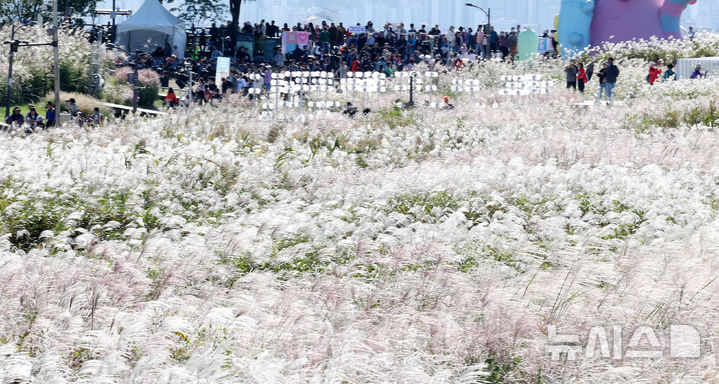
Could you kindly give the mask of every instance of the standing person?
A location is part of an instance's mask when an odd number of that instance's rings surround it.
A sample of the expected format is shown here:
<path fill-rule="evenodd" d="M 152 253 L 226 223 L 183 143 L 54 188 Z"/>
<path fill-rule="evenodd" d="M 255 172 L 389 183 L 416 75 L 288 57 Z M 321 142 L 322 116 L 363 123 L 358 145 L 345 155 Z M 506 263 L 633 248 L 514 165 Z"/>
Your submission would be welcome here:
<path fill-rule="evenodd" d="M 661 70 L 657 67 L 655 63 L 651 62 L 650 65 L 647 77 L 647 80 L 651 86 L 654 84 L 661 74 Z"/>
<path fill-rule="evenodd" d="M 505 32 L 501 32 L 499 36 L 499 47 L 500 51 L 502 54 L 502 58 L 506 58 L 509 57 L 510 53 L 510 45 L 511 41 L 510 40 L 509 35 L 506 35 Z"/>
<path fill-rule="evenodd" d="M 271 84 L 272 76 L 272 72 L 270 64 L 265 66 L 264 79 L 264 86 L 265 90 L 269 95 Z"/>
<path fill-rule="evenodd" d="M 578 65 L 577 72 L 577 86 L 580 93 L 584 93 L 585 88 L 585 84 L 587 81 L 587 74 L 584 67 L 583 63 L 580 62 Z"/>
<path fill-rule="evenodd" d="M 608 66 L 607 62 L 603 62 L 601 68 L 597 74 L 600 84 L 599 90 L 597 96 L 597 101 L 601 100 L 602 96 L 603 93 L 607 94 L 606 87 L 606 74 Z"/>
<path fill-rule="evenodd" d="M 692 79 L 696 79 L 705 78 L 706 76 L 706 72 L 702 73 L 701 70 L 702 69 L 701 65 L 697 65 L 694 71 L 690 77 Z"/>
<path fill-rule="evenodd" d="M 490 27 L 490 40 L 491 52 L 493 53 L 497 51 L 499 42 L 499 36 L 492 25 L 492 27 Z"/>
<path fill-rule="evenodd" d="M 573 61 L 570 61 L 570 64 L 565 68 L 567 87 L 566 86 L 567 89 L 571 88 L 576 90 L 577 86 L 577 77 L 578 71 L 576 66 Z"/>
<path fill-rule="evenodd" d="M 173 88 L 169 87 L 168 90 L 166 97 L 164 99 L 164 103 L 167 105 L 171 108 L 176 107 L 178 104 L 178 99 L 174 92 Z"/>
<path fill-rule="evenodd" d="M 48 128 L 56 125 L 56 111 L 51 101 L 48 101 L 46 107 L 45 124 L 46 128 Z"/>
<path fill-rule="evenodd" d="M 509 35 L 509 44 L 508 42 L 511 57 L 514 58 L 517 54 L 518 46 L 518 42 L 519 26 L 515 32 L 513 27 L 512 30 Z"/>
<path fill-rule="evenodd" d="M 611 102 L 613 95 L 613 91 L 616 85 L 617 79 L 620 73 L 619 69 L 614 63 L 614 59 L 610 57 L 608 60 L 608 65 L 606 73 L 606 90 L 607 96 L 610 102 Z"/>
<path fill-rule="evenodd" d="M 486 56 L 486 47 L 485 36 L 481 24 L 478 28 L 476 38 L 476 43 L 478 47 L 477 51 L 483 60 Z"/>
<path fill-rule="evenodd" d="M 319 35 L 319 39 L 321 47 L 322 52 L 325 53 L 329 52 L 331 39 L 330 38 L 330 32 L 327 27 L 325 25 Z"/>
<path fill-rule="evenodd" d="M 201 28 L 203 29 L 200 32 L 199 39 L 200 51 L 203 52 L 206 50 L 207 44 L 207 33 L 205 28 Z"/>
<path fill-rule="evenodd" d="M 676 74 L 673 69 L 674 67 L 675 66 L 671 63 L 667 65 L 667 70 L 664 72 L 663 77 L 663 81 L 665 81 L 671 78 L 671 80 L 676 80 Z"/>

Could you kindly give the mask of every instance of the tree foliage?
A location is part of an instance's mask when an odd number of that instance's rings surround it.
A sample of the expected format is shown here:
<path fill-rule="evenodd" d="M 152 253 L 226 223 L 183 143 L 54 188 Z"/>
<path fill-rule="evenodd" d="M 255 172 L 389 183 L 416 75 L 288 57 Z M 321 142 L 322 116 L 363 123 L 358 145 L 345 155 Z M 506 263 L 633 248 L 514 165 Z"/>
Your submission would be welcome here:
<path fill-rule="evenodd" d="M 34 21 L 41 15 L 45 20 L 49 20 L 52 16 L 50 3 L 43 0 L 0 0 L 0 24 L 4 24 L 25 19 Z M 98 0 L 58 0 L 58 11 L 60 19 L 66 15 L 72 16 L 72 14 L 79 15 L 90 15 L 95 8 Z"/>
<path fill-rule="evenodd" d="M 214 0 L 190 0 L 184 2 L 180 6 L 169 9 L 174 13 L 177 14 L 179 18 L 188 22 L 195 26 L 204 26 L 208 23 L 217 22 L 222 20 L 222 16 L 227 12 L 227 5 Z M 173 2 L 172 0 L 168 2 Z"/>
<path fill-rule="evenodd" d="M 172 9 L 173 12 L 179 12 L 179 17 L 196 25 L 203 23 L 217 21 L 222 14 L 226 11 L 228 5 L 231 17 L 233 33 L 231 33 L 232 44 L 234 45 L 239 27 L 240 13 L 242 4 L 246 2 L 256 0 L 227 0 L 227 5 L 215 0 L 185 0 L 184 4 L 177 8 Z M 176 0 L 167 0 L 169 4 Z"/>
<path fill-rule="evenodd" d="M 0 23 L 5 24 L 14 21 L 18 21 L 26 17 L 33 19 L 35 19 L 39 13 L 41 13 L 44 7 L 42 0 L 0 0 Z"/>

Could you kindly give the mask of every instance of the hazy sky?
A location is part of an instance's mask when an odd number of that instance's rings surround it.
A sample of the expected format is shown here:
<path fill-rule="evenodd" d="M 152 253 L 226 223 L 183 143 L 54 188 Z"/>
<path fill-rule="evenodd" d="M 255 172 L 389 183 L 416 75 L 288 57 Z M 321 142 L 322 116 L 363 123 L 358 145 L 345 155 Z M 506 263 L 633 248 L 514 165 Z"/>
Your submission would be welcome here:
<path fill-rule="evenodd" d="M 263 18 L 268 20 L 274 19 L 281 23 L 294 23 L 311 14 L 310 10 L 325 8 L 339 14 L 338 20 L 348 24 L 372 20 L 376 23 L 393 22 L 440 24 L 443 28 L 453 25 L 475 26 L 487 19 L 478 10 L 464 7 L 465 0 L 280 0 L 259 0 L 255 2 L 248 2 L 243 5 L 241 17 L 242 21 L 258 21 Z M 559 11 L 561 0 L 469 0 L 483 7 L 492 9 L 492 23 L 501 27 L 518 24 L 531 25 L 538 29 L 550 29 L 553 18 Z M 701 0 L 684 14 L 682 25 L 686 26 L 719 29 L 719 0 Z M 145 0 L 116 0 L 116 5 L 122 9 L 137 10 Z M 111 8 L 112 1 L 104 0 L 98 7 Z M 170 7 L 178 5 L 183 0 L 176 0 Z"/>

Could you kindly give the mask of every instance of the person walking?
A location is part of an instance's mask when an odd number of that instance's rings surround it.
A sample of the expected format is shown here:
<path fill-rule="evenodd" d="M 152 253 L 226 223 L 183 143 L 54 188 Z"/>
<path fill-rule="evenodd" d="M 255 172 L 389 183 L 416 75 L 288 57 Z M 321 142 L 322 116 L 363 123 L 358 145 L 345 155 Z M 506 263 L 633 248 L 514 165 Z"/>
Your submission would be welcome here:
<path fill-rule="evenodd" d="M 606 88 L 606 76 L 608 65 L 606 61 L 602 63 L 602 64 L 602 65 L 601 69 L 597 72 L 597 76 L 600 84 L 599 89 L 596 100 L 597 102 L 601 100 L 603 92 L 606 96 L 607 91 Z"/>
<path fill-rule="evenodd" d="M 577 86 L 577 77 L 578 71 L 576 66 L 573 61 L 570 61 L 570 64 L 565 68 L 567 87 L 567 89 L 571 88 L 576 90 Z"/>
<path fill-rule="evenodd" d="M 608 60 L 608 64 L 606 74 L 606 91 L 608 100 L 611 102 L 618 77 L 620 75 L 620 71 L 618 67 L 614 63 L 614 59 L 610 57 Z"/>
<path fill-rule="evenodd" d="M 578 65 L 577 72 L 577 86 L 580 93 L 584 93 L 585 87 L 585 85 L 587 81 L 587 74 L 585 69 L 583 63 L 580 62 Z"/>
<path fill-rule="evenodd" d="M 48 128 L 52 127 L 56 125 L 56 111 L 51 101 L 48 101 L 46 107 L 45 123 L 45 127 Z"/>

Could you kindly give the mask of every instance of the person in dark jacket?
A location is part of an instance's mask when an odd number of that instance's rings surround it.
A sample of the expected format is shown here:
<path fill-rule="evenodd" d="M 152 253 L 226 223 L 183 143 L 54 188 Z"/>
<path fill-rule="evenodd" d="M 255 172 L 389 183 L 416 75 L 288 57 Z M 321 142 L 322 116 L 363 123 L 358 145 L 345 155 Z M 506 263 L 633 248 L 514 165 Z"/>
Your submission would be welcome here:
<path fill-rule="evenodd" d="M 567 89 L 571 88 L 576 90 L 577 86 L 577 77 L 578 71 L 573 59 L 565 69 L 566 77 Z"/>
<path fill-rule="evenodd" d="M 22 115 L 21 110 L 19 107 L 15 107 L 13 110 L 12 114 L 8 116 L 5 123 L 11 126 L 14 124 L 18 126 L 18 127 L 23 125 L 24 123 L 24 119 Z"/>
<path fill-rule="evenodd" d="M 614 59 L 609 57 L 608 61 L 608 65 L 605 77 L 607 98 L 611 100 L 613 94 L 613 90 L 616 84 L 620 71 L 614 63 Z"/>
<path fill-rule="evenodd" d="M 46 106 L 45 125 L 48 128 L 56 125 L 56 111 L 51 101 L 48 101 Z"/>

